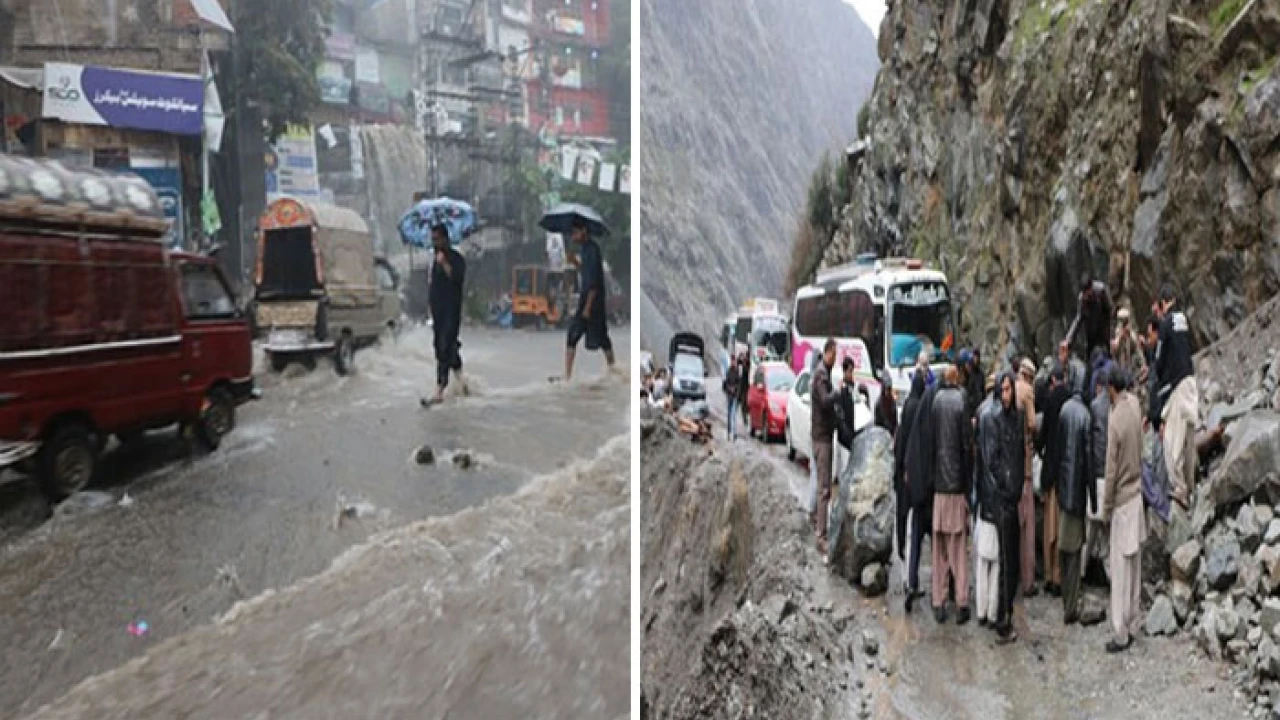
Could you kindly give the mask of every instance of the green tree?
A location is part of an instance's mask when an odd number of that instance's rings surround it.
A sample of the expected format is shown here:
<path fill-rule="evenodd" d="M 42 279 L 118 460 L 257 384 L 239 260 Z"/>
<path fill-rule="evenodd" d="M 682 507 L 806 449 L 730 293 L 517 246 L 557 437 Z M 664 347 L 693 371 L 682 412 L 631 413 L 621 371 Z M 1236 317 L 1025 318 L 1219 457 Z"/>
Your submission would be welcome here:
<path fill-rule="evenodd" d="M 243 0 L 234 4 L 233 12 L 239 53 L 239 88 L 245 99 L 258 105 L 261 109 L 270 140 L 277 138 L 289 123 L 305 122 L 320 103 L 320 93 L 315 71 L 325 54 L 325 41 L 333 10 L 332 0 Z"/>
<path fill-rule="evenodd" d="M 811 226 L 825 237 L 829 237 L 830 232 L 833 228 L 833 199 L 832 190 L 833 168 L 829 154 L 824 154 L 811 179 L 807 202 L 808 220 Z"/>

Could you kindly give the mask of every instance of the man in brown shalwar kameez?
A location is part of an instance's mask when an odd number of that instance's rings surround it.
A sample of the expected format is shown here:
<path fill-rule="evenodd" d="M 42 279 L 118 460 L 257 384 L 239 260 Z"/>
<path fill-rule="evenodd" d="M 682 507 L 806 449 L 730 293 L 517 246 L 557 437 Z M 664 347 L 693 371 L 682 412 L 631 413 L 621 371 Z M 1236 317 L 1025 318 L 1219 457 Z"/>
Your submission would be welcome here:
<path fill-rule="evenodd" d="M 1139 619 L 1141 583 L 1141 544 L 1145 537 L 1145 530 L 1141 489 L 1142 415 L 1137 399 L 1128 390 L 1129 382 L 1125 372 L 1114 372 L 1109 379 L 1111 404 L 1108 429 L 1103 517 L 1110 522 L 1110 567 L 1111 593 L 1110 616 L 1114 637 L 1106 646 L 1107 653 L 1115 653 L 1128 649 L 1132 642 L 1131 628 Z"/>

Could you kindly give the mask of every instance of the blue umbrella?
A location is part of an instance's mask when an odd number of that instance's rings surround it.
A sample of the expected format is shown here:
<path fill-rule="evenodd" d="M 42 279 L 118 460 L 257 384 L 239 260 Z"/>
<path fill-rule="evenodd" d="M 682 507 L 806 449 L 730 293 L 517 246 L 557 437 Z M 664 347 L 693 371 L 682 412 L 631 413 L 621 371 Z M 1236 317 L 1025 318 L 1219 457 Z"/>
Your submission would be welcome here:
<path fill-rule="evenodd" d="M 402 240 L 405 244 L 420 248 L 427 248 L 431 246 L 431 229 L 438 225 L 444 225 L 447 229 L 451 244 L 457 245 L 477 229 L 477 216 L 473 208 L 467 203 L 446 197 L 420 201 L 401 218 L 398 226 Z"/>

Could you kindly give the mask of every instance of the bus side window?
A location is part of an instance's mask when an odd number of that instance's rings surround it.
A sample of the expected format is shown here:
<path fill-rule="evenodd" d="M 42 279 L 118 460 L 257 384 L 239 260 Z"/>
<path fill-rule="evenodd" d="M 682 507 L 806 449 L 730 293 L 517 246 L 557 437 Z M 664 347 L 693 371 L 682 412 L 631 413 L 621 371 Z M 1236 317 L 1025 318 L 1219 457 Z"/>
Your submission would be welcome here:
<path fill-rule="evenodd" d="M 878 375 L 883 368 L 885 353 L 885 314 L 883 306 L 876 306 L 875 314 L 874 332 L 869 350 L 874 371 Z"/>

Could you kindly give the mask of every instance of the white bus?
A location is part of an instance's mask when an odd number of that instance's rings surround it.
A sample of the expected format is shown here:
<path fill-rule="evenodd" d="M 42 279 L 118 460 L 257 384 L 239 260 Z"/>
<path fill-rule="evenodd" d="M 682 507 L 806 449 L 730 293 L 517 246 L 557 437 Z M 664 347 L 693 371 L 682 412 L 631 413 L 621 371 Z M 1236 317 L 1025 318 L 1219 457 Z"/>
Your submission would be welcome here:
<path fill-rule="evenodd" d="M 873 406 L 880 394 L 879 373 L 887 367 L 900 403 L 909 391 L 913 369 L 921 352 L 927 353 L 934 373 L 939 376 L 952 361 L 956 349 L 952 309 L 948 283 L 944 273 L 924 268 L 920 260 L 892 259 L 879 260 L 865 254 L 852 264 L 819 273 L 815 283 L 798 289 L 794 302 L 791 334 L 792 366 L 797 374 L 810 367 L 828 337 L 838 341 L 837 368 L 846 356 L 854 358 L 858 380 L 868 386 Z"/>
<path fill-rule="evenodd" d="M 774 299 L 756 298 L 746 302 L 736 315 L 736 324 L 734 334 L 734 354 L 748 353 L 752 365 L 767 359 L 784 359 L 789 349 L 789 328 L 788 319 L 780 312 L 779 303 Z"/>

